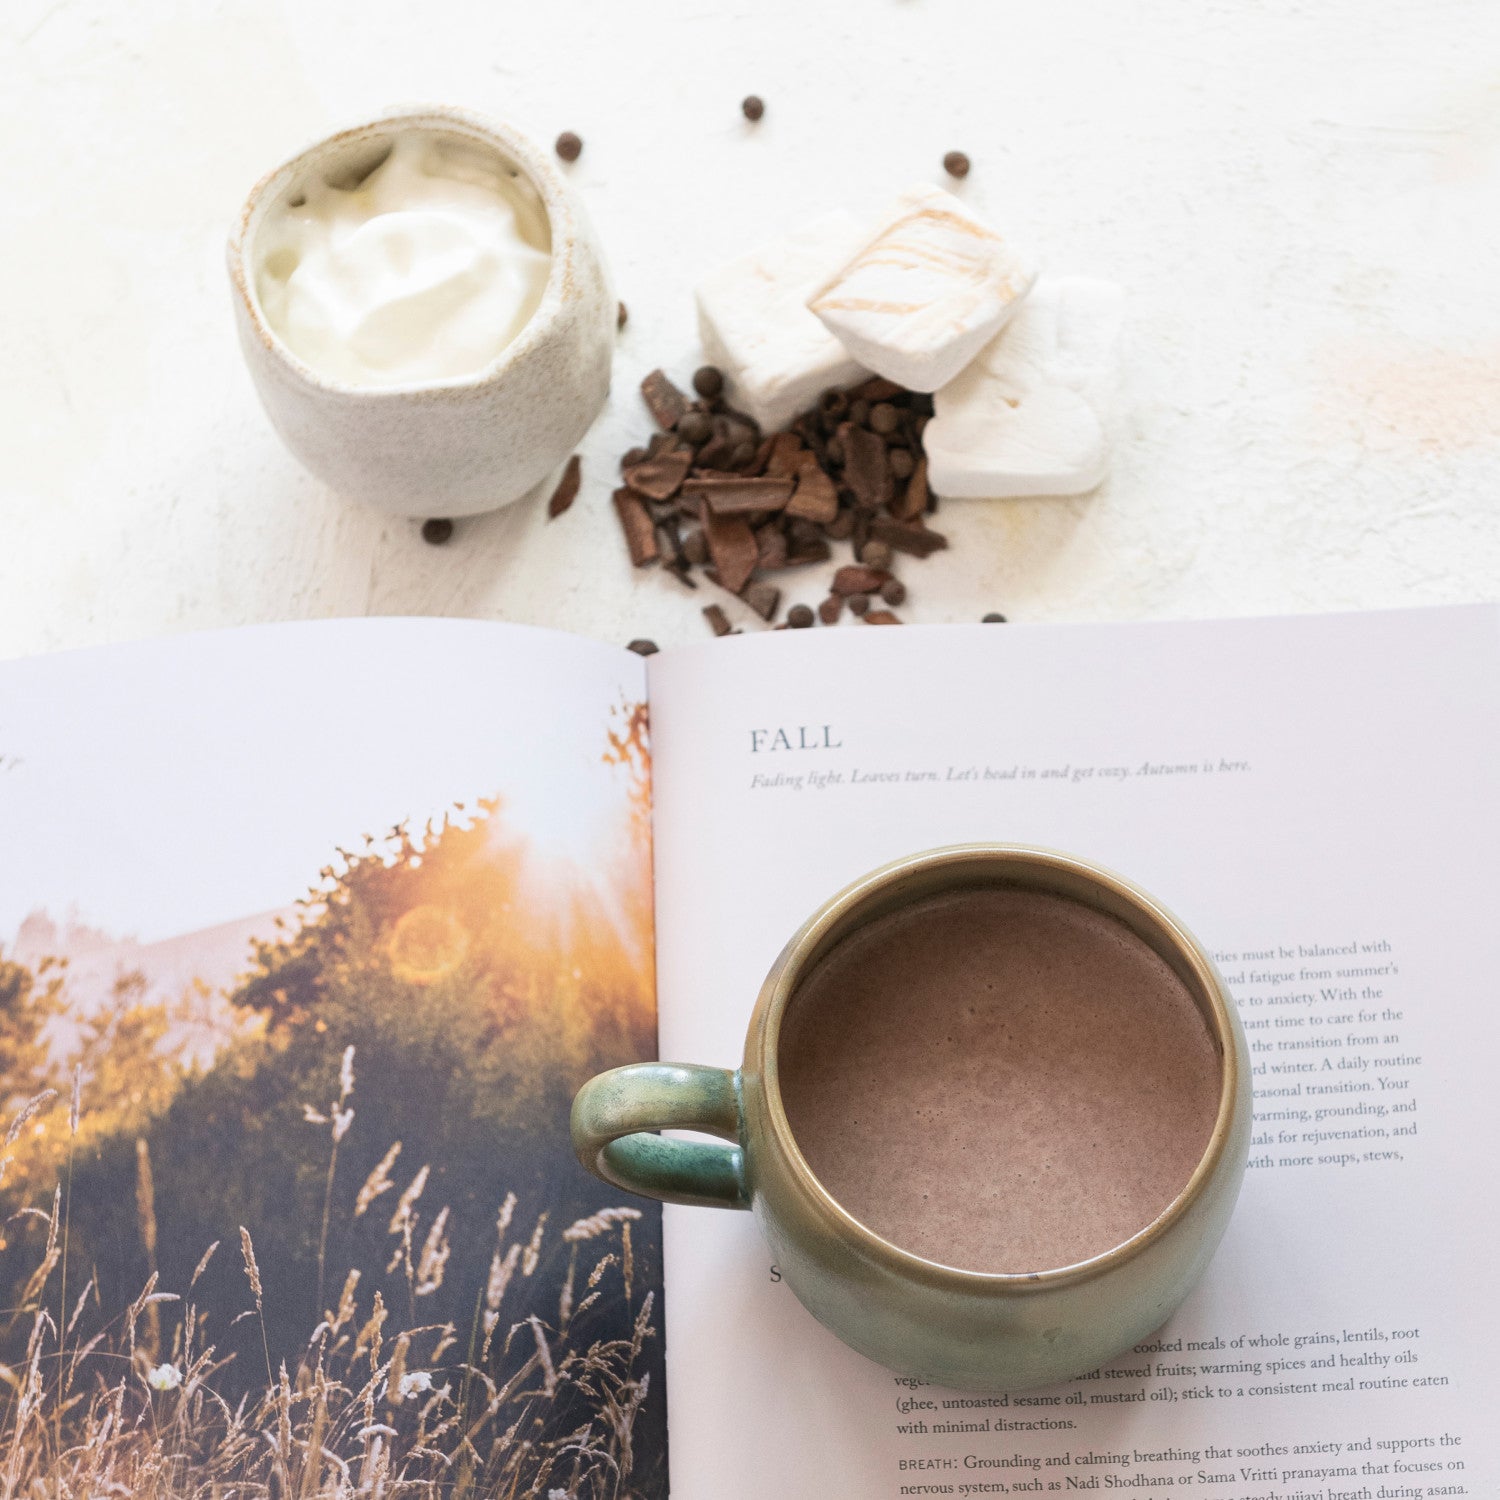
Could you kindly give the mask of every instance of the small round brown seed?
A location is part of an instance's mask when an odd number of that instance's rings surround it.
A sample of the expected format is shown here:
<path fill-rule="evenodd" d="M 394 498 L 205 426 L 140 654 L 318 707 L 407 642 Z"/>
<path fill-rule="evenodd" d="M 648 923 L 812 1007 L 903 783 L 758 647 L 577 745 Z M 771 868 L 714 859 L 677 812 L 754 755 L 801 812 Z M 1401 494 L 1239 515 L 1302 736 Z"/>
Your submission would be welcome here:
<path fill-rule="evenodd" d="M 749 466 L 753 461 L 757 452 L 757 446 L 752 440 L 746 439 L 734 447 L 729 458 L 729 465 L 731 469 L 738 470 Z"/>
<path fill-rule="evenodd" d="M 622 299 L 617 305 L 617 329 L 623 329 L 626 325 L 628 321 L 628 307 Z"/>
<path fill-rule="evenodd" d="M 892 475 L 897 479 L 908 479 L 914 471 L 915 461 L 911 452 L 905 449 L 895 448 L 890 451 L 888 461 Z"/>
<path fill-rule="evenodd" d="M 788 611 L 786 623 L 794 629 L 803 629 L 813 626 L 815 618 L 812 608 L 804 604 L 796 604 Z"/>
<path fill-rule="evenodd" d="M 558 136 L 555 143 L 555 151 L 559 158 L 568 163 L 575 162 L 581 154 L 583 147 L 583 141 L 575 132 L 565 131 Z"/>
<path fill-rule="evenodd" d="M 696 446 L 706 442 L 712 434 L 712 420 L 705 412 L 689 411 L 679 421 L 676 428 L 677 435 L 685 441 Z"/>
<path fill-rule="evenodd" d="M 870 411 L 869 422 L 870 428 L 879 435 L 888 436 L 896 431 L 899 424 L 899 415 L 895 407 L 887 403 L 883 402 L 875 405 Z"/>
<path fill-rule="evenodd" d="M 424 541 L 432 545 L 441 545 L 449 541 L 454 531 L 454 522 L 449 518 L 433 518 L 425 521 L 421 529 L 421 534 Z"/>
<path fill-rule="evenodd" d="M 880 589 L 880 596 L 885 603 L 893 607 L 899 606 L 905 602 L 907 595 L 907 590 L 904 584 L 898 579 L 893 578 L 886 581 Z"/>
<path fill-rule="evenodd" d="M 867 594 L 860 593 L 849 596 L 847 601 L 850 611 L 857 616 L 865 615 L 870 606 L 870 598 Z"/>
<path fill-rule="evenodd" d="M 950 151 L 943 157 L 943 167 L 948 174 L 957 179 L 965 178 L 969 174 L 971 167 L 970 158 L 962 151 Z"/>
<path fill-rule="evenodd" d="M 1007 623 L 1007 618 L 1003 613 L 995 612 L 991 612 L 983 616 L 982 623 Z"/>
<path fill-rule="evenodd" d="M 884 570 L 890 566 L 893 555 L 892 549 L 888 543 L 877 539 L 866 542 L 860 552 L 860 562 L 873 569 Z"/>
<path fill-rule="evenodd" d="M 629 642 L 626 649 L 644 657 L 657 653 L 660 649 L 655 642 L 649 639 L 638 638 Z"/>
<path fill-rule="evenodd" d="M 706 365 L 696 370 L 692 378 L 692 385 L 697 394 L 705 399 L 711 400 L 722 393 L 724 385 L 724 379 L 720 369 L 710 365 Z"/>
<path fill-rule="evenodd" d="M 870 403 L 863 399 L 853 401 L 849 409 L 849 418 L 855 425 L 862 426 L 867 425 L 871 411 Z"/>
<path fill-rule="evenodd" d="M 765 112 L 765 103 L 760 96 L 752 94 L 742 100 L 741 109 L 745 118 L 752 122 L 757 122 L 762 118 Z"/>

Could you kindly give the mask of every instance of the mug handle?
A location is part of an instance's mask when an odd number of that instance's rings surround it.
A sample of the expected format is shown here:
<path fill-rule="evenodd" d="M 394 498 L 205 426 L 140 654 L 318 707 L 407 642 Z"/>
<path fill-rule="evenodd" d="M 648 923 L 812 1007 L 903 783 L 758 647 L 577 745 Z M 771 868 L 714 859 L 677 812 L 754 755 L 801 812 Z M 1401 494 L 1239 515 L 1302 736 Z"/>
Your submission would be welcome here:
<path fill-rule="evenodd" d="M 593 1077 L 578 1091 L 571 1109 L 571 1134 L 576 1155 L 588 1170 L 619 1188 L 672 1203 L 742 1209 L 750 1205 L 745 1183 L 738 1073 L 707 1066 L 649 1062 L 619 1067 Z M 650 1133 L 664 1129 L 699 1130 L 732 1143 L 723 1145 L 673 1139 Z"/>

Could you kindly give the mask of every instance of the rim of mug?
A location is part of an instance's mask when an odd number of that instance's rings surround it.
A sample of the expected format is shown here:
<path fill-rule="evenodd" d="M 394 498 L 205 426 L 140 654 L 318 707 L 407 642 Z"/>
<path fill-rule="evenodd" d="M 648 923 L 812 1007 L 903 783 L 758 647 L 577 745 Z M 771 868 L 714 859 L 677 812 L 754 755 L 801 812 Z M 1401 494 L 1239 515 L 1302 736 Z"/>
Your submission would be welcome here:
<path fill-rule="evenodd" d="M 431 104 L 399 107 L 318 138 L 266 172 L 252 188 L 243 203 L 228 242 L 229 273 L 235 294 L 261 345 L 303 383 L 334 394 L 374 398 L 405 397 L 431 392 L 477 390 L 493 382 L 540 340 L 560 309 L 573 275 L 570 246 L 578 231 L 568 185 L 538 143 L 507 123 L 453 106 Z M 522 328 L 487 364 L 466 376 L 369 386 L 332 377 L 316 369 L 295 353 L 269 324 L 256 293 L 253 260 L 255 237 L 264 219 L 263 209 L 299 174 L 315 167 L 320 157 L 402 129 L 461 136 L 492 149 L 522 173 L 539 198 L 548 223 L 551 262 L 541 298 Z"/>
<path fill-rule="evenodd" d="M 775 967 L 758 1060 L 772 1132 L 800 1185 L 846 1234 L 883 1257 L 893 1257 L 905 1273 L 927 1282 L 1001 1286 L 1009 1290 L 1053 1288 L 1089 1280 L 1141 1254 L 1162 1237 L 1192 1208 L 1221 1162 L 1234 1127 L 1240 1075 L 1231 998 L 1210 957 L 1186 927 L 1154 897 L 1117 872 L 1094 861 L 1043 846 L 1007 843 L 969 843 L 937 847 L 890 861 L 844 887 L 805 924 L 786 947 Z M 1045 869 L 1066 871 L 1101 886 L 1147 916 L 1184 958 L 1209 1005 L 1211 1025 L 1222 1063 L 1219 1106 L 1209 1139 L 1192 1173 L 1162 1212 L 1128 1239 L 1086 1260 L 1032 1272 L 985 1272 L 950 1265 L 915 1254 L 884 1238 L 843 1207 L 818 1179 L 797 1144 L 781 1100 L 778 1057 L 781 1023 L 798 981 L 807 968 L 806 956 L 816 950 L 828 933 L 881 890 L 905 876 L 939 866 L 988 865 L 997 857 Z"/>

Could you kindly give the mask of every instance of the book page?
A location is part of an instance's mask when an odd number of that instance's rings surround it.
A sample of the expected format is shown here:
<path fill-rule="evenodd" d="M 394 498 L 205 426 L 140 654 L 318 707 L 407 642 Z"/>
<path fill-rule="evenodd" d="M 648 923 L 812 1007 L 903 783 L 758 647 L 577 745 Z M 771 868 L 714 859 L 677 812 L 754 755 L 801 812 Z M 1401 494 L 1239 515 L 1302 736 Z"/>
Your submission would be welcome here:
<path fill-rule="evenodd" d="M 462 621 L 388 620 L 264 627 L 0 664 L 0 1234 L 3 1487 L 11 1494 L 542 1494 L 559 1489 L 585 1500 L 665 1494 L 659 1214 L 583 1172 L 567 1138 L 571 1093 L 594 1071 L 655 1053 L 645 672 L 633 654 L 555 633 Z"/>
<path fill-rule="evenodd" d="M 1222 1500 L 1326 1500 L 1500 1493 L 1500 1294 L 1494 1277 L 1500 1009 L 1494 1005 L 1500 616 L 1487 608 L 1198 624 L 852 629 L 721 642 L 652 659 L 660 1030 L 664 1057 L 734 1067 L 762 977 L 799 924 L 847 881 L 894 857 L 945 843 L 992 839 L 1054 846 L 1116 868 L 1175 910 L 1217 958 L 1246 1024 L 1258 1098 L 1250 1170 L 1229 1233 L 1199 1288 L 1157 1336 L 1082 1378 L 1047 1390 L 977 1398 L 899 1378 L 849 1350 L 810 1317 L 781 1280 L 749 1214 L 669 1207 L 666 1218 L 672 1480 L 676 1500 L 857 1500 L 1103 1491 L 1189 1493 Z"/>

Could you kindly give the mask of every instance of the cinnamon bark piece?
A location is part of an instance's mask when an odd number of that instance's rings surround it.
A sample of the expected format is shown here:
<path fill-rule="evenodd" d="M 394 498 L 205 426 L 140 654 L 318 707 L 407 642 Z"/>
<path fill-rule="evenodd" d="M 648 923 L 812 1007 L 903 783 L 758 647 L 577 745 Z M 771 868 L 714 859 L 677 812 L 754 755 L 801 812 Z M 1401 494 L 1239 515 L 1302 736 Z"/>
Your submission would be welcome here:
<path fill-rule="evenodd" d="M 642 395 L 653 418 L 662 429 L 671 429 L 685 415 L 689 407 L 688 399 L 661 370 L 657 369 L 649 373 L 641 382 Z"/>
<path fill-rule="evenodd" d="M 785 507 L 793 492 L 794 482 L 790 479 L 728 475 L 696 476 L 684 481 L 682 487 L 684 494 L 701 496 L 711 512 L 717 515 L 741 515 L 749 513 L 778 511 Z"/>
<path fill-rule="evenodd" d="M 548 513 L 549 519 L 557 517 L 569 509 L 579 492 L 581 480 L 581 458 L 575 454 L 569 459 L 562 476 L 548 503 Z"/>
<path fill-rule="evenodd" d="M 745 518 L 738 514 L 724 515 L 706 507 L 703 519 L 706 538 L 720 585 L 728 592 L 738 594 L 749 580 L 757 564 L 759 552 L 755 536 Z"/>
<path fill-rule="evenodd" d="M 638 568 L 658 559 L 659 551 L 654 525 L 643 498 L 627 486 L 614 490 L 612 497 L 620 521 L 632 562 Z"/>

